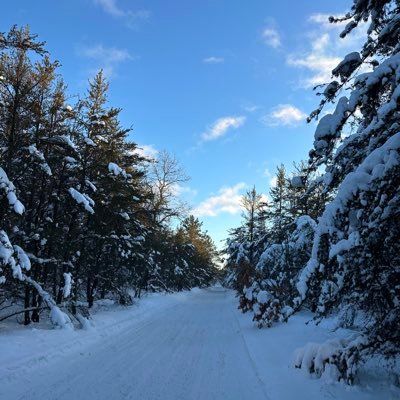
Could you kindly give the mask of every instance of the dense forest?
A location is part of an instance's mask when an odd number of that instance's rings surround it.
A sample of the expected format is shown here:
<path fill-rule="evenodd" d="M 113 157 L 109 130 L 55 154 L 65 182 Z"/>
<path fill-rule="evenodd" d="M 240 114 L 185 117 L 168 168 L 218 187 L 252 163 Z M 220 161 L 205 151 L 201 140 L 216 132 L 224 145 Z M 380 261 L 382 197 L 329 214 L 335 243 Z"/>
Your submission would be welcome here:
<path fill-rule="evenodd" d="M 111 296 L 123 304 L 129 304 L 144 291 L 176 291 L 209 284 L 216 277 L 217 250 L 198 219 L 190 215 L 189 209 L 178 197 L 179 185 L 189 179 L 175 157 L 163 151 L 154 159 L 144 157 L 137 145 L 130 140 L 130 130 L 121 126 L 119 120 L 120 109 L 107 104 L 108 83 L 101 71 L 89 82 L 86 94 L 71 96 L 58 72 L 59 62 L 52 61 L 44 45 L 28 28 L 15 26 L 6 34 L 0 34 L 0 247 L 0 321 L 19 313 L 23 315 L 25 325 L 39 321 L 41 315 L 49 310 L 52 323 L 57 326 L 67 326 L 73 323 L 84 323 L 95 300 Z"/>
<path fill-rule="evenodd" d="M 333 315 L 338 315 L 338 327 L 352 328 L 354 335 L 345 340 L 306 347 L 297 354 L 296 366 L 319 376 L 329 368 L 334 375 L 351 383 L 355 379 L 357 367 L 372 356 L 380 355 L 394 362 L 400 351 L 400 261 L 399 257 L 400 219 L 400 134 L 399 130 L 400 80 L 400 13 L 398 1 L 373 1 L 355 0 L 350 12 L 340 18 L 330 17 L 331 24 L 343 24 L 342 38 L 352 34 L 362 24 L 368 24 L 368 37 L 361 50 L 348 54 L 332 72 L 333 81 L 315 88 L 322 99 L 318 108 L 310 114 L 308 122 L 318 120 L 314 144 L 307 161 L 295 164 L 292 172 L 288 172 L 283 165 L 277 169 L 276 186 L 271 189 L 268 198 L 254 189 L 247 192 L 242 201 L 244 209 L 242 225 L 231 231 L 227 242 L 226 283 L 237 290 L 242 311 L 251 313 L 259 327 L 270 327 L 279 322 L 287 322 L 295 313 L 305 309 L 311 310 L 318 322 Z M 324 112 L 327 106 L 333 107 L 333 111 Z"/>

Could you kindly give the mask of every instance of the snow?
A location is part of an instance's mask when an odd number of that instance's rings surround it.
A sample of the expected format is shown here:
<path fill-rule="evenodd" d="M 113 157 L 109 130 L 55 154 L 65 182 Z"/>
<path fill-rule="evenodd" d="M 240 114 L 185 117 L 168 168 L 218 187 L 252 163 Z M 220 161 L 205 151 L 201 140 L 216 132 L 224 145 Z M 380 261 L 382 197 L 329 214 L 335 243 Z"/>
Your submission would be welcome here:
<path fill-rule="evenodd" d="M 305 186 L 303 180 L 304 179 L 300 176 L 294 176 L 291 180 L 291 186 L 295 188 L 303 188 Z"/>
<path fill-rule="evenodd" d="M 89 186 L 92 191 L 95 192 L 97 191 L 97 188 L 90 180 L 86 179 L 85 182 L 87 186 Z"/>
<path fill-rule="evenodd" d="M 29 149 L 30 154 L 32 155 L 39 161 L 41 169 L 49 176 L 53 175 L 52 174 L 52 172 L 44 157 L 43 153 L 38 150 L 35 145 L 30 145 L 28 149 Z"/>
<path fill-rule="evenodd" d="M 309 341 L 318 343 L 333 339 L 332 332 L 327 327 L 317 327 L 313 323 L 305 324 L 310 318 L 309 314 L 295 315 L 287 324 L 277 325 L 271 329 L 255 329 L 248 317 L 236 310 L 236 300 L 233 293 L 219 287 L 168 295 L 158 294 L 148 295 L 137 304 L 127 308 L 105 304 L 93 318 L 94 325 L 88 321 L 88 330 L 48 330 L 29 328 L 11 328 L 0 325 L 0 351 L 2 358 L 0 365 L 0 399 L 48 400 L 81 399 L 83 393 L 86 400 L 154 399 L 247 400 L 259 399 L 278 400 L 304 399 L 311 400 L 330 399 L 353 400 L 392 399 L 399 398 L 400 392 L 386 382 L 351 387 L 335 382 L 335 370 L 324 370 L 323 379 L 313 379 L 292 365 L 294 351 Z"/>
<path fill-rule="evenodd" d="M 76 146 L 75 145 L 70 138 L 66 135 L 63 135 L 59 138 L 61 138 L 63 142 L 71 148 L 71 149 L 76 150 Z"/>
<path fill-rule="evenodd" d="M 24 207 L 21 202 L 17 199 L 17 197 L 15 193 L 15 187 L 13 183 L 9 180 L 7 175 L 5 171 L 0 167 L 0 188 L 4 191 L 7 196 L 7 198 L 9 205 L 13 207 L 14 212 L 18 214 L 22 215 L 24 211 Z"/>
<path fill-rule="evenodd" d="M 253 290 L 254 288 L 252 287 L 248 287 L 250 288 L 245 288 L 243 289 L 245 298 L 250 301 L 254 300 L 253 299 Z"/>
<path fill-rule="evenodd" d="M 272 298 L 271 294 L 266 291 L 261 290 L 257 295 L 257 302 L 261 304 L 265 304 L 272 299 Z"/>
<path fill-rule="evenodd" d="M 88 146 L 95 146 L 95 144 L 93 140 L 88 137 L 86 137 L 85 136 L 84 141 Z"/>
<path fill-rule="evenodd" d="M 362 61 L 359 53 L 357 52 L 354 52 L 347 54 L 343 60 L 339 64 L 336 68 L 332 70 L 332 74 L 335 76 L 340 76 L 342 81 L 343 81 L 347 78 L 353 73 L 355 69 L 361 65 Z"/>
<path fill-rule="evenodd" d="M 76 164 L 77 162 L 78 161 L 74 158 L 69 156 L 65 156 L 67 157 L 64 157 L 64 159 L 67 163 L 72 164 Z"/>
<path fill-rule="evenodd" d="M 50 318 L 51 323 L 56 327 L 62 329 L 60 328 L 65 328 L 72 329 L 71 322 L 71 321 L 67 314 L 66 314 L 59 309 L 61 308 L 56 307 L 52 307 L 49 318 Z"/>
<path fill-rule="evenodd" d="M 339 353 L 339 351 L 344 347 L 344 342 L 340 340 L 330 340 L 326 342 L 321 344 L 310 342 L 312 343 L 308 343 L 302 348 L 297 349 L 295 353 L 294 364 L 295 368 L 304 368 L 308 371 L 313 370 L 315 375 L 319 377 L 322 375 L 325 369 L 325 365 L 329 360 L 333 360 Z"/>
<path fill-rule="evenodd" d="M 31 263 L 29 258 L 22 248 L 20 246 L 16 245 L 13 245 L 20 267 L 28 271 L 31 269 Z"/>
<path fill-rule="evenodd" d="M 35 281 L 31 278 L 23 274 L 22 279 L 35 288 L 35 289 L 45 304 L 49 307 L 50 311 L 50 320 L 54 328 L 65 329 L 72 330 L 73 327 L 72 322 L 67 314 L 62 311 L 56 304 L 54 300 L 49 293 L 44 290 L 40 284 Z"/>
<path fill-rule="evenodd" d="M 73 188 L 69 188 L 68 190 L 73 199 L 79 204 L 81 204 L 84 206 L 85 210 L 92 214 L 94 214 L 94 210 L 92 207 L 94 204 L 93 200 L 87 195 L 85 194 L 80 193 L 80 192 Z"/>
<path fill-rule="evenodd" d="M 0 264 L 7 265 L 11 267 L 14 279 L 15 278 L 23 281 L 23 274 L 22 270 L 24 269 L 28 271 L 31 267 L 30 259 L 29 258 L 22 248 L 16 245 L 12 246 L 12 245 L 5 231 L 0 230 Z M 7 279 L 3 276 L 0 276 L 0 284 L 4 283 Z M 0 273 L 3 271 L 0 267 Z"/>
<path fill-rule="evenodd" d="M 66 298 L 68 298 L 69 297 L 71 293 L 72 283 L 73 283 L 72 278 L 72 274 L 70 273 L 65 273 L 63 274 L 64 278 L 63 297 Z"/>
<path fill-rule="evenodd" d="M 302 300 L 305 298 L 308 288 L 308 281 L 313 274 L 320 266 L 318 262 L 318 254 L 321 236 L 326 233 L 332 234 L 336 232 L 336 228 L 334 223 L 337 212 L 343 212 L 351 201 L 365 191 L 374 186 L 375 182 L 381 180 L 393 169 L 400 165 L 400 157 L 397 150 L 400 149 L 400 131 L 391 137 L 380 147 L 372 151 L 358 167 L 354 172 L 349 173 L 343 181 L 339 188 L 336 196 L 332 202 L 327 205 L 323 214 L 320 218 L 316 233 L 312 252 L 312 256 L 306 266 L 301 273 L 297 285 L 297 289 L 300 294 Z M 359 243 L 359 233 L 356 231 L 350 233 L 347 239 L 343 239 L 334 245 L 329 253 L 332 258 L 344 251 L 349 251 Z"/>
<path fill-rule="evenodd" d="M 110 173 L 114 174 L 116 176 L 122 175 L 122 176 L 127 179 L 131 176 L 125 172 L 127 171 L 124 170 L 116 164 L 112 162 L 111 161 L 108 165 L 108 169 Z"/>
<path fill-rule="evenodd" d="M 5 231 L 1 230 L 0 231 L 0 265 L 7 265 L 11 266 L 13 271 L 16 265 L 15 259 L 13 257 L 13 248 Z M 6 280 L 5 276 L 0 276 L 0 284 L 4 283 Z M 0 269 L 0 273 L 4 272 L 3 271 L 1 267 Z"/>
<path fill-rule="evenodd" d="M 129 215 L 127 215 L 129 214 L 125 212 L 121 212 L 120 215 L 124 220 L 129 221 L 130 219 Z"/>

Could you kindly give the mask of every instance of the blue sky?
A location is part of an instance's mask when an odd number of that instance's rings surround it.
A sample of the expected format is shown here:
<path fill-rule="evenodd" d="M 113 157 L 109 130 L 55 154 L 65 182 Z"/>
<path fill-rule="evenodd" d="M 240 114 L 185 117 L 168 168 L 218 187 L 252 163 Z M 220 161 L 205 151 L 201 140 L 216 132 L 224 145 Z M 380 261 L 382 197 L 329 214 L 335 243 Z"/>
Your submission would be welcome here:
<path fill-rule="evenodd" d="M 329 81 L 329 72 L 345 54 L 358 49 L 362 33 L 342 40 L 338 39 L 339 27 L 328 26 L 327 15 L 340 14 L 349 9 L 351 0 L 299 1 L 287 0 L 276 1 L 254 0 L 247 2 L 236 0 L 71 0 L 65 1 L 43 0 L 16 0 L 3 3 L 0 18 L 0 31 L 7 31 L 13 24 L 28 25 L 47 45 L 52 57 L 61 61 L 61 71 L 71 96 L 86 89 L 88 79 L 101 67 L 110 79 L 110 103 L 123 109 L 122 124 L 135 128 L 131 138 L 149 151 L 165 150 L 174 153 L 192 179 L 180 190 L 218 244 L 230 227 L 237 226 L 240 220 L 240 196 L 254 184 L 259 191 L 267 193 L 277 165 L 284 163 L 290 169 L 292 162 L 305 159 L 311 146 L 315 124 L 305 124 L 305 116 L 317 106 L 319 100 L 312 90 L 312 85 Z"/>

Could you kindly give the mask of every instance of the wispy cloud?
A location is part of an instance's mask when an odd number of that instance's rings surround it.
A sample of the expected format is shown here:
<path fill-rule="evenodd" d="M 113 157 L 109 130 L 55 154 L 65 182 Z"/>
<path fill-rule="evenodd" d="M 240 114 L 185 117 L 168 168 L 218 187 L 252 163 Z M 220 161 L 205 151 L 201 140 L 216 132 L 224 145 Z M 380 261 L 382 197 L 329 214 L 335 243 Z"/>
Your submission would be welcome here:
<path fill-rule="evenodd" d="M 115 75 L 115 68 L 121 63 L 134 59 L 134 57 L 130 54 L 128 50 L 111 47 L 106 47 L 101 44 L 95 44 L 97 45 L 86 47 L 80 47 L 78 50 L 79 55 L 92 61 L 96 62 L 96 66 L 95 70 L 103 69 L 104 72 L 107 76 L 109 78 Z"/>
<path fill-rule="evenodd" d="M 353 51 L 361 46 L 366 37 L 366 24 L 361 24 L 360 28 L 351 33 L 343 39 L 339 38 L 339 34 L 343 29 L 346 22 L 334 23 L 330 23 L 328 19 L 330 15 L 324 14 L 314 14 L 309 17 L 310 29 L 306 34 L 309 43 L 308 50 L 295 53 L 288 55 L 287 62 L 291 66 L 302 69 L 306 72 L 306 76 L 300 79 L 300 86 L 306 88 L 330 82 L 333 69 L 339 64 L 346 52 Z"/>
<path fill-rule="evenodd" d="M 307 115 L 302 111 L 296 107 L 290 104 L 280 104 L 273 108 L 270 113 L 263 117 L 262 120 L 263 123 L 269 126 L 293 126 L 297 125 L 306 119 Z"/>
<path fill-rule="evenodd" d="M 323 14 L 319 13 L 315 13 L 315 14 L 310 15 L 308 19 L 309 21 L 310 22 L 318 24 L 325 29 L 333 29 L 344 28 L 348 22 L 346 20 L 335 23 L 330 23 L 329 20 L 330 16 L 336 17 L 340 17 L 340 15 Z"/>
<path fill-rule="evenodd" d="M 276 187 L 277 183 L 277 177 L 276 175 L 274 176 L 273 177 L 269 179 L 269 184 L 270 188 Z"/>
<path fill-rule="evenodd" d="M 275 187 L 277 183 L 277 177 L 275 172 L 275 174 L 271 172 L 269 168 L 265 168 L 264 173 L 263 171 L 263 176 L 267 178 L 268 180 L 268 184 L 270 188 Z M 268 197 L 266 197 L 266 202 L 269 202 Z"/>
<path fill-rule="evenodd" d="M 241 202 L 242 196 L 241 191 L 246 188 L 246 184 L 243 182 L 242 182 L 230 187 L 224 187 L 220 188 L 217 195 L 211 196 L 205 200 L 197 207 L 193 211 L 194 215 L 201 217 L 207 216 L 210 217 L 215 217 L 222 213 L 234 214 L 238 214 L 242 209 Z"/>
<path fill-rule="evenodd" d="M 112 47 L 105 47 L 100 44 L 91 47 L 87 47 L 82 50 L 82 55 L 88 58 L 95 59 L 99 59 L 107 61 L 109 63 L 116 63 L 132 59 L 132 57 L 126 49 L 120 49 Z"/>
<path fill-rule="evenodd" d="M 317 39 L 315 39 L 311 46 L 311 50 L 301 58 L 295 55 L 289 55 L 287 61 L 289 65 L 296 67 L 304 68 L 312 73 L 311 75 L 301 80 L 301 86 L 307 88 L 329 82 L 332 74 L 331 71 L 338 65 L 341 60 L 340 57 L 328 54 L 327 49 L 331 40 L 330 34 L 323 34 Z"/>
<path fill-rule="evenodd" d="M 126 10 L 122 8 L 118 5 L 117 0 L 93 0 L 94 4 L 95 4 L 101 7 L 103 11 L 115 18 L 119 19 L 124 22 L 126 26 L 133 29 L 137 29 L 140 23 L 148 20 L 150 16 L 150 11 L 146 10 L 137 10 L 139 11 Z"/>
<path fill-rule="evenodd" d="M 258 105 L 247 105 L 242 107 L 244 111 L 245 111 L 249 113 L 253 113 L 261 109 L 262 108 Z"/>
<path fill-rule="evenodd" d="M 224 63 L 224 58 L 220 57 L 211 56 L 203 59 L 202 62 L 206 64 L 217 64 Z"/>
<path fill-rule="evenodd" d="M 179 197 L 182 197 L 189 198 L 192 200 L 197 196 L 198 192 L 198 190 L 193 188 L 189 186 L 184 186 L 179 184 L 175 184 L 172 188 L 172 190 L 173 194 Z"/>
<path fill-rule="evenodd" d="M 135 149 L 135 153 L 142 157 L 149 158 L 147 159 L 152 160 L 156 159 L 159 152 L 153 145 L 137 145 L 139 146 Z"/>
<path fill-rule="evenodd" d="M 206 131 L 202 133 L 201 137 L 202 141 L 212 141 L 218 139 L 223 136 L 226 135 L 229 130 L 236 129 L 242 126 L 246 122 L 246 117 L 242 116 L 226 116 L 228 117 L 223 117 L 216 120 Z"/>
<path fill-rule="evenodd" d="M 282 44 L 279 32 L 274 28 L 272 27 L 265 27 L 262 33 L 262 38 L 264 42 L 266 45 L 275 49 L 281 47 Z"/>

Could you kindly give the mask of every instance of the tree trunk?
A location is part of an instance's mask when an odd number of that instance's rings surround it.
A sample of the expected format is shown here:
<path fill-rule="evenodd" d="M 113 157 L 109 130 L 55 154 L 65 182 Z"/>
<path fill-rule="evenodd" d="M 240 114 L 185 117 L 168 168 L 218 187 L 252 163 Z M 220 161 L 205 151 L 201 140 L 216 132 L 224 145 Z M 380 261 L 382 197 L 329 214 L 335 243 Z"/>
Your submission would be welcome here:
<path fill-rule="evenodd" d="M 33 309 L 31 318 L 32 322 L 38 323 L 40 319 L 39 313 L 38 300 L 38 295 L 34 294 L 32 294 L 32 298 L 31 305 Z"/>
<path fill-rule="evenodd" d="M 24 305 L 25 309 L 27 309 L 24 313 L 24 325 L 28 326 L 31 322 L 30 311 L 28 310 L 30 306 L 30 289 L 27 284 L 25 288 L 25 292 Z"/>

